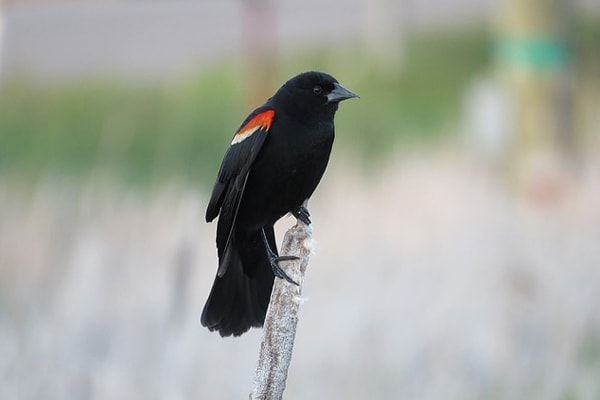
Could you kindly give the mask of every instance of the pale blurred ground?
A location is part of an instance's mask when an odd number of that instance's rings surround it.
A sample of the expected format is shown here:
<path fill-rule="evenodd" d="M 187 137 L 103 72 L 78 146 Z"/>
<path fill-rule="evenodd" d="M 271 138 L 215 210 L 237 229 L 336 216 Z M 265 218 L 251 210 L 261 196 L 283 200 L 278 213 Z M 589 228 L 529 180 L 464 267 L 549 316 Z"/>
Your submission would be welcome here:
<path fill-rule="evenodd" d="M 600 312 L 600 247 L 600 170 L 596 162 L 564 181 L 561 197 L 540 208 L 512 195 L 493 173 L 455 153 L 403 157 L 376 176 L 365 176 L 338 157 L 310 206 L 313 217 L 316 251 L 307 273 L 305 296 L 285 398 L 520 399 L 597 399 L 600 394 Z M 191 190 L 163 189 L 146 199 L 136 194 L 115 196 L 100 186 L 90 185 L 75 191 L 46 182 L 31 194 L 3 188 L 0 203 L 3 216 L 0 225 L 0 378 L 0 398 L 9 399 L 214 399 L 245 398 L 249 392 L 260 339 L 260 329 L 235 339 L 223 339 L 199 326 L 199 314 L 215 274 L 214 226 L 202 222 L 207 195 Z"/>
<path fill-rule="evenodd" d="M 495 79 L 474 76 L 472 88 L 465 88 L 465 131 L 451 137 L 461 139 L 489 128 L 471 147 L 450 141 L 417 151 L 394 151 L 377 168 L 363 169 L 350 153 L 335 148 L 329 170 L 309 206 L 314 224 L 315 253 L 308 268 L 295 348 L 285 394 L 285 399 L 490 399 L 600 399 L 600 204 L 599 121 L 593 108 L 598 95 L 591 86 L 584 106 L 587 138 L 576 162 L 543 161 L 533 168 L 524 188 L 507 173 L 502 136 L 507 115 Z M 215 225 L 203 222 L 209 188 L 169 181 L 146 188 L 127 188 L 101 178 L 74 182 L 52 172 L 33 183 L 0 176 L 0 399 L 246 399 L 251 388 L 261 332 L 255 329 L 239 338 L 224 339 L 200 326 L 199 316 L 216 272 Z M 236 63 L 241 57 L 239 4 L 234 2 L 131 2 L 95 1 L 61 4 L 36 0 L 6 2 L 1 72 L 28 72 L 35 81 L 55 82 L 108 71 L 130 78 L 163 79 L 230 56 Z M 381 34 L 376 28 L 381 16 L 361 0 L 346 1 L 339 15 L 340 1 L 282 2 L 278 12 L 279 46 L 311 47 L 318 32 L 332 43 L 359 40 L 372 45 Z M 423 2 L 413 0 L 390 12 L 388 23 L 402 13 L 406 25 L 422 28 L 488 18 L 497 2 L 470 0 Z M 581 9 L 598 9 L 597 0 L 577 1 Z M 279 225 L 279 237 L 294 220 L 288 217 Z M 337 119 L 346 118 L 342 105 Z"/>

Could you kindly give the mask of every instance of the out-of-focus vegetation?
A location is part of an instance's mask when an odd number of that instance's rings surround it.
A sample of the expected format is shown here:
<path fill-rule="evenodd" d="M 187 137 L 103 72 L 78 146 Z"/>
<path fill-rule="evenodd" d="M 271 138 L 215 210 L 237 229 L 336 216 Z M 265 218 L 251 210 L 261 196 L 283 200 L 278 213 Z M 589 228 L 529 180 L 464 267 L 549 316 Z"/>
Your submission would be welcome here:
<path fill-rule="evenodd" d="M 43 174 L 58 174 L 79 179 L 90 174 L 107 173 L 130 183 L 146 183 L 174 176 L 203 182 L 212 180 L 229 139 L 252 105 L 245 105 L 243 91 L 247 87 L 241 72 L 229 63 L 201 73 L 159 86 L 138 86 L 112 80 L 93 80 L 62 85 L 32 86 L 23 81 L 6 84 L 0 92 L 0 174 L 36 180 Z M 478 30 L 445 35 L 418 36 L 411 40 L 397 68 L 392 69 L 360 51 L 348 49 L 331 52 L 326 50 L 284 58 L 280 63 L 281 76 L 272 80 L 278 85 L 297 71 L 293 67 L 298 64 L 330 72 L 362 96 L 358 102 L 344 104 L 343 114 L 338 119 L 338 145 L 354 148 L 359 155 L 378 156 L 395 141 L 436 136 L 447 125 L 455 122 L 460 93 L 469 77 L 487 65 L 487 37 Z"/>
<path fill-rule="evenodd" d="M 213 179 L 230 137 L 253 105 L 244 104 L 245 76 L 240 68 L 232 63 L 224 63 L 198 74 L 152 86 L 106 80 L 91 80 L 63 85 L 36 86 L 17 80 L 8 81 L 0 90 L 0 175 L 35 181 L 44 173 L 79 179 L 93 174 L 105 174 L 127 183 L 151 183 L 173 178 L 207 183 Z M 460 116 L 461 96 L 471 77 L 486 73 L 491 64 L 489 35 L 484 29 L 475 28 L 455 31 L 412 35 L 395 61 L 385 61 L 353 47 L 315 50 L 285 56 L 278 62 L 280 74 L 274 81 L 273 90 L 292 74 L 299 72 L 298 65 L 328 71 L 361 96 L 361 100 L 346 103 L 337 119 L 337 146 L 353 149 L 353 153 L 369 161 L 379 158 L 398 143 L 432 141 L 454 131 Z M 592 79 L 600 68 L 600 22 L 588 21 L 576 25 L 573 33 L 576 66 Z"/>
<path fill-rule="evenodd" d="M 36 179 L 40 174 L 57 173 L 65 176 L 82 177 L 92 173 L 104 173 L 113 174 L 131 183 L 144 182 L 168 174 L 178 173 L 190 179 L 203 178 L 206 169 L 213 169 L 217 158 L 216 150 L 224 147 L 225 139 L 222 133 L 231 130 L 230 121 L 240 107 L 239 98 L 235 85 L 227 73 L 213 71 L 196 78 L 164 86 L 146 87 L 90 81 L 67 87 L 34 87 L 21 83 L 14 83 L 2 89 L 0 100 L 0 172 Z"/>
<path fill-rule="evenodd" d="M 594 18 L 584 18 L 581 22 L 577 24 L 572 34 L 575 45 L 575 52 L 578 60 L 579 68 L 583 69 L 586 73 L 590 73 L 588 78 L 600 81 L 600 74 L 597 73 L 600 69 L 600 19 Z"/>
<path fill-rule="evenodd" d="M 336 121 L 336 128 L 340 133 L 336 139 L 343 146 L 353 147 L 358 153 L 372 160 L 393 149 L 396 142 L 420 142 L 438 138 L 452 130 L 448 129 L 457 123 L 460 112 L 460 98 L 466 85 L 473 76 L 484 72 L 489 65 L 489 35 L 482 29 L 474 29 L 422 34 L 411 38 L 397 60 L 383 60 L 362 52 L 355 52 L 340 61 L 338 53 L 330 55 L 320 53 L 313 56 L 312 64 L 335 74 L 342 82 L 360 95 L 360 101 L 344 103 L 343 108 Z"/>

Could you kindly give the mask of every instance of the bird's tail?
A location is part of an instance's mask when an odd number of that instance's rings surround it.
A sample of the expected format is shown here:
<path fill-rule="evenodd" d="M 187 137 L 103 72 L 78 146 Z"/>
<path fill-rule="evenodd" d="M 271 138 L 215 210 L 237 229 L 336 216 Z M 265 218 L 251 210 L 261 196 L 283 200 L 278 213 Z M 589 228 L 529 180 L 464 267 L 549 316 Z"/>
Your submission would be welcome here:
<path fill-rule="evenodd" d="M 263 325 L 270 298 L 274 277 L 262 238 L 262 234 L 259 230 L 249 233 L 239 234 L 232 237 L 219 263 L 227 263 L 219 266 L 219 273 L 216 277 L 201 316 L 201 324 L 212 331 L 218 331 L 221 336 L 239 336 L 252 327 L 259 327 Z M 265 227 L 265 233 L 271 249 L 276 250 L 273 227 Z"/>

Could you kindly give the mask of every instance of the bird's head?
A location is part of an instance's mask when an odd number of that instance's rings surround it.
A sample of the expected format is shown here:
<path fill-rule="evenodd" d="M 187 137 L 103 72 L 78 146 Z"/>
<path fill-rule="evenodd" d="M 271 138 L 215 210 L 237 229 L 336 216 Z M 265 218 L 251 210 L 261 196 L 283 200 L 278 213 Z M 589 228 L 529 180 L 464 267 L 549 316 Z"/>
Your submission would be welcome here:
<path fill-rule="evenodd" d="M 328 74 L 322 72 L 312 71 L 302 73 L 292 78 L 285 83 L 273 97 L 274 101 L 285 103 L 289 107 L 291 112 L 294 109 L 298 111 L 298 114 L 319 116 L 325 114 L 333 117 L 338 107 L 339 102 L 359 96 L 342 86 L 335 78 Z"/>

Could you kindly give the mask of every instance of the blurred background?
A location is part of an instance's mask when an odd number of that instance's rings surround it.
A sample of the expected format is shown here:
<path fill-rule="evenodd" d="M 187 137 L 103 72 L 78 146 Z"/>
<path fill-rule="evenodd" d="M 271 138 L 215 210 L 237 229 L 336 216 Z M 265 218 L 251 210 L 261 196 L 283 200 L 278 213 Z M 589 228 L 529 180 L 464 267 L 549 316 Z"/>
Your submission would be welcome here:
<path fill-rule="evenodd" d="M 204 223 L 204 210 L 223 154 L 243 118 L 291 76 L 310 69 L 325 70 L 362 97 L 342 104 L 336 118 L 337 138 L 329 168 L 310 205 L 316 249 L 307 273 L 302 311 L 285 396 L 289 399 L 599 399 L 600 395 L 600 4 L 597 0 L 354 0 L 122 1 L 5 0 L 0 3 L 0 399 L 246 399 L 252 384 L 262 330 L 254 330 L 237 339 L 223 339 L 200 326 L 199 316 L 216 272 L 215 225 Z M 295 221 L 286 217 L 278 227 L 279 236 Z"/>

